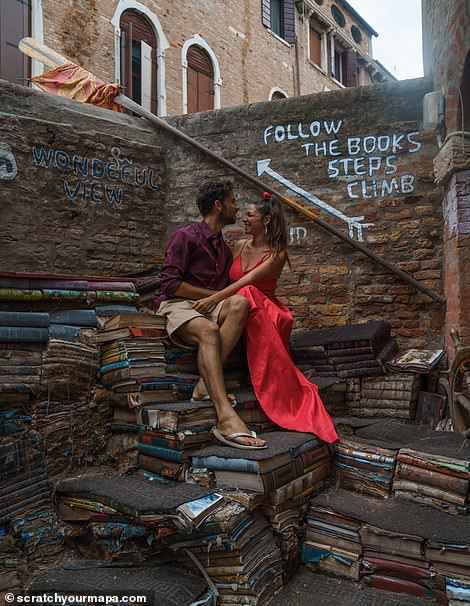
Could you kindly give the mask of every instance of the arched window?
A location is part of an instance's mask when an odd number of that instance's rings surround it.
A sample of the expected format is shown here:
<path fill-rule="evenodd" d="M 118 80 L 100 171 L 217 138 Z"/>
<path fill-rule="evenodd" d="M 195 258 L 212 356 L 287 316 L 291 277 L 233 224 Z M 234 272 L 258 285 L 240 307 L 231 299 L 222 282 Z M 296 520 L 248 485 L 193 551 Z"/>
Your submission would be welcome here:
<path fill-rule="evenodd" d="M 277 90 L 275 91 L 274 91 L 271 97 L 271 100 L 275 100 L 286 99 L 287 97 L 285 94 L 278 90 Z"/>
<path fill-rule="evenodd" d="M 156 54 L 157 42 L 152 26 L 145 16 L 134 10 L 127 10 L 122 13 L 120 20 L 121 38 L 121 83 L 124 88 L 124 93 L 147 110 L 157 113 L 157 67 Z"/>
<path fill-rule="evenodd" d="M 4 79 L 19 84 L 28 85 L 24 80 L 30 77 L 30 60 L 18 50 L 18 42 L 24 37 L 31 36 L 31 3 L 23 0 L 0 0 L 0 79 Z"/>
<path fill-rule="evenodd" d="M 204 49 L 192 44 L 187 51 L 187 109 L 188 113 L 194 113 L 214 109 L 214 71 L 211 59 Z"/>

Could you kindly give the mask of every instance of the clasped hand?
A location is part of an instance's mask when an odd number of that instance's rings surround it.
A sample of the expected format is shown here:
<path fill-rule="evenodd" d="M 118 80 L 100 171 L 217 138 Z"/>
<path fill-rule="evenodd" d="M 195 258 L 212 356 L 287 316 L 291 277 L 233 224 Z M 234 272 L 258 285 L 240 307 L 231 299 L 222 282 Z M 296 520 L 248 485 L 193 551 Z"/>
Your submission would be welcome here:
<path fill-rule="evenodd" d="M 204 315 L 210 312 L 219 302 L 219 301 L 215 295 L 211 295 L 193 302 L 192 307 L 198 312 Z"/>

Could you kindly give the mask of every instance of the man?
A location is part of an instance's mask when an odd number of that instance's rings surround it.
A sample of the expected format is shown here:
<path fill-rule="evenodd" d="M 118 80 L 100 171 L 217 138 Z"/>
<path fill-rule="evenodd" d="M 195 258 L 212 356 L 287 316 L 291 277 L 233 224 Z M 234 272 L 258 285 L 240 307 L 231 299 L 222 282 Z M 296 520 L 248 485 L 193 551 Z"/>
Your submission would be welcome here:
<path fill-rule="evenodd" d="M 242 334 L 249 311 L 249 304 L 246 298 L 237 295 L 227 298 L 204 316 L 193 308 L 193 301 L 204 298 L 228 285 L 228 274 L 232 261 L 232 254 L 224 240 L 221 231 L 226 225 L 235 224 L 238 210 L 231 181 L 221 182 L 206 182 L 199 191 L 196 202 L 204 221 L 177 230 L 169 239 L 166 247 L 164 264 L 161 273 L 160 292 L 155 301 L 155 309 L 166 318 L 167 330 L 172 340 L 183 347 L 198 346 L 198 366 L 201 378 L 193 393 L 193 398 L 197 401 L 209 396 L 215 407 L 218 419 L 218 431 L 214 434 L 235 447 L 262 448 L 266 442 L 254 436 L 233 409 L 225 388 L 222 366 Z"/>

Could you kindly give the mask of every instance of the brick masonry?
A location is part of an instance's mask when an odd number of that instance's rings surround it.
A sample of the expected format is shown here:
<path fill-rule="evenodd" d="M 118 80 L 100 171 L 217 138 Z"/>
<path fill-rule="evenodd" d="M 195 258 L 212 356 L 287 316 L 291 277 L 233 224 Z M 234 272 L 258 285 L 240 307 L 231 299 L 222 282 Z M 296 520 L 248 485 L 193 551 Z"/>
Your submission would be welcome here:
<path fill-rule="evenodd" d="M 262 25 L 261 0 L 237 0 L 230 2 L 219 0 L 188 1 L 162 0 L 140 0 L 136 5 L 151 12 L 158 21 L 169 45 L 164 52 L 167 101 L 167 111 L 170 116 L 183 113 L 183 87 L 182 48 L 186 41 L 199 34 L 214 52 L 220 66 L 221 88 L 221 107 L 230 106 L 268 100 L 271 88 L 278 87 L 291 97 L 295 91 L 294 84 L 296 65 L 296 52 L 294 47 L 272 34 Z M 111 21 L 119 4 L 117 0 L 42 0 L 44 28 L 44 43 L 70 58 L 106 81 L 114 81 L 115 55 L 115 30 Z M 299 41 L 298 52 L 300 79 L 300 92 L 304 94 L 337 89 L 343 87 L 308 60 L 308 19 L 301 16 L 296 9 L 296 29 Z M 362 53 L 367 53 L 369 36 L 358 19 L 343 9 L 346 22 L 343 28 L 339 28 L 352 43 L 350 30 L 353 24 L 360 29 L 363 37 L 358 46 Z M 325 0 L 320 10 L 332 20 L 330 9 L 334 0 Z M 372 82 L 370 76 L 366 74 L 367 82 Z"/>
<path fill-rule="evenodd" d="M 200 183 L 208 178 L 231 177 L 223 167 L 163 132 L 156 132 L 139 119 L 107 112 L 2 83 L 0 90 L 0 142 L 3 152 L 8 144 L 18 166 L 14 178 L 1 177 L 2 214 L 1 270 L 17 271 L 51 271 L 114 274 L 125 274 L 152 268 L 160 262 L 165 238 L 176 228 L 197 218 L 194 196 Z M 421 131 L 422 98 L 432 84 L 426 79 L 340 91 L 174 118 L 169 121 L 253 174 L 260 160 L 270 159 L 269 171 L 260 178 L 296 199 L 303 200 L 276 180 L 280 178 L 317 196 L 330 206 L 330 213 L 302 200 L 322 218 L 347 234 L 347 219 L 362 216 L 364 243 L 436 291 L 442 291 L 443 224 L 441 211 L 442 191 L 433 183 L 432 160 L 437 153 L 433 134 Z M 278 293 L 294 313 L 297 328 L 315 328 L 378 319 L 389 320 L 401 345 L 437 345 L 442 339 L 443 308 L 389 272 L 287 209 L 290 230 L 292 270 L 285 269 Z M 95 167 L 96 174 L 81 178 L 73 164 L 73 156 L 99 160 Z M 252 186 L 235 177 L 239 202 L 243 205 L 258 195 Z M 119 159 L 128 159 L 131 166 L 116 178 L 112 147 L 119 147 Z M 122 205 L 106 202 L 106 188 L 122 188 Z M 153 187 L 135 185 L 135 166 L 138 177 L 153 169 Z M 243 234 L 240 226 L 226 232 L 230 242 Z M 40 150 L 52 158 L 48 169 L 41 160 Z M 101 178 L 102 164 L 109 173 Z"/>

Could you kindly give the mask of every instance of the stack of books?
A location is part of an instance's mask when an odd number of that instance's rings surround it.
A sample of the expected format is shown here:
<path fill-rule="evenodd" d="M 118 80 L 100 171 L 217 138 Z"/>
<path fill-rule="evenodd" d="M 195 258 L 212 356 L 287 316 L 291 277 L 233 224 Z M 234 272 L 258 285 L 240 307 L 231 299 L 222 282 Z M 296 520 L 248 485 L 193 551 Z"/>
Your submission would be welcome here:
<path fill-rule="evenodd" d="M 318 387 L 320 396 L 325 407 L 329 414 L 334 417 L 341 416 L 347 414 L 346 398 L 347 382 L 348 380 L 337 377 L 332 377 L 314 376 L 308 379 Z"/>
<path fill-rule="evenodd" d="M 362 546 L 359 534 L 361 523 L 350 517 L 337 513 L 330 508 L 317 506 L 313 500 L 307 509 L 305 539 L 302 550 L 302 561 L 316 570 L 345 577 L 357 581 L 359 580 L 360 560 L 362 553 Z"/>
<path fill-rule="evenodd" d="M 379 440 L 387 448 L 399 449 L 400 467 L 394 477 L 393 490 L 395 497 L 415 502 L 421 505 L 437 508 L 449 513 L 465 515 L 469 512 L 468 501 L 468 485 L 470 466 L 470 448 L 467 441 L 461 434 L 454 432 L 432 430 L 428 427 L 397 419 L 387 419 L 357 430 L 355 438 L 370 441 Z"/>
<path fill-rule="evenodd" d="M 348 398 L 348 411 L 351 416 L 373 418 L 377 417 L 382 418 L 390 417 L 395 418 L 414 419 L 416 411 L 416 406 L 421 386 L 421 379 L 419 375 L 407 373 L 397 373 L 386 376 L 370 378 L 363 377 L 361 380 L 360 391 L 352 391 L 353 397 Z"/>
<path fill-rule="evenodd" d="M 381 375 L 385 374 L 384 364 L 397 352 L 397 346 L 391 335 L 391 325 L 386 322 L 370 322 L 366 323 L 304 332 L 293 336 L 291 343 L 294 362 L 303 364 L 307 363 L 316 370 L 318 375 L 348 377 Z"/>
<path fill-rule="evenodd" d="M 165 349 L 164 356 L 166 367 L 168 373 L 198 373 L 197 356 L 197 348 L 182 348 L 174 344 L 167 338 L 164 342 Z"/>
<path fill-rule="evenodd" d="M 99 350 L 95 345 L 54 339 L 50 341 L 43 353 L 41 372 L 41 391 L 65 399 L 83 397 L 97 382 L 99 367 Z"/>
<path fill-rule="evenodd" d="M 34 576 L 44 570 L 48 569 L 57 562 L 59 558 L 63 557 L 65 529 L 51 502 L 42 505 L 38 505 L 23 514 L 17 515 L 10 521 L 9 532 L 25 557 L 27 562 L 28 574 Z"/>
<path fill-rule="evenodd" d="M 165 477 L 183 480 L 190 466 L 190 455 L 203 445 L 210 443 L 214 439 L 211 431 L 217 420 L 215 409 L 210 401 L 177 401 L 173 402 L 164 402 L 145 405 L 137 409 L 139 468 Z"/>
<path fill-rule="evenodd" d="M 465 514 L 468 512 L 468 504 L 470 481 L 470 460 L 460 453 L 455 457 L 451 457 L 404 448 L 399 451 L 397 459 L 397 467 L 393 484 L 393 489 L 395 496 L 434 506 L 449 512 Z"/>
<path fill-rule="evenodd" d="M 46 306 L 53 304 L 55 309 L 59 304 L 66 306 L 84 309 L 106 303 L 124 303 L 131 304 L 139 299 L 133 282 L 121 278 L 93 277 L 6 272 L 0 272 L 0 302 L 13 302 L 18 306 L 26 306 L 32 302 Z"/>
<path fill-rule="evenodd" d="M 212 445 L 201 449 L 191 456 L 193 466 L 207 468 L 214 471 L 217 487 L 246 490 L 266 496 L 266 504 L 278 505 L 296 497 L 305 496 L 319 486 L 331 473 L 331 456 L 329 448 L 312 435 L 285 431 L 279 431 L 260 435 L 266 440 L 268 448 L 254 451 L 244 451 L 221 445 Z"/>
<path fill-rule="evenodd" d="M 391 492 L 397 457 L 398 449 L 386 448 L 376 445 L 371 439 L 370 441 L 355 437 L 348 439 L 341 439 L 340 443 L 333 446 L 334 456 L 333 460 L 336 473 L 336 480 L 340 487 L 359 493 L 381 498 L 388 498 Z"/>
<path fill-rule="evenodd" d="M 448 540 L 444 541 L 436 538 L 427 542 L 425 549 L 425 556 L 435 570 L 440 574 L 451 579 L 466 579 L 467 586 L 470 582 L 470 546 L 468 536 L 461 535 L 460 539 Z"/>
<path fill-rule="evenodd" d="M 448 578 L 446 580 L 446 594 L 448 598 L 448 606 L 465 606 L 465 604 L 470 604 L 470 578 Z"/>
<path fill-rule="evenodd" d="M 3 438 L 20 437 L 31 423 L 30 406 L 30 402 L 33 397 L 33 392 L 30 387 L 23 384 L 4 384 L 0 383 L 0 445 Z"/>
<path fill-rule="evenodd" d="M 309 537 L 313 536 L 318 544 L 321 533 L 328 536 L 324 544 L 332 543 L 350 554 L 345 561 L 341 561 L 341 553 L 333 565 L 335 574 L 356 578 L 359 559 L 359 579 L 363 584 L 385 590 L 408 594 L 446 604 L 445 587 L 445 575 L 440 571 L 431 557 L 436 552 L 428 553 L 428 546 L 435 546 L 443 554 L 444 540 L 448 545 L 455 541 L 459 548 L 469 539 L 469 533 L 464 521 L 449 526 L 447 514 L 430 511 L 423 517 L 421 507 L 412 503 L 404 504 L 396 500 L 365 500 L 362 496 L 340 489 L 318 495 L 312 501 L 309 510 L 314 512 L 316 520 L 315 530 L 307 531 Z M 306 558 L 322 560 L 322 553 L 311 552 L 308 545 L 304 552 Z M 355 559 L 350 556 L 363 554 Z"/>
<path fill-rule="evenodd" d="M 215 485 L 219 491 L 247 506 L 250 510 L 260 505 L 275 535 L 282 557 L 282 575 L 286 581 L 294 574 L 299 557 L 300 547 L 298 535 L 308 498 L 322 491 L 327 485 L 331 470 L 331 453 L 329 447 L 310 434 L 305 434 L 282 431 L 260 434 L 267 441 L 268 449 L 253 451 L 245 451 L 218 445 L 208 446 L 200 450 L 191 457 L 192 465 L 197 468 L 204 468 L 213 473 Z"/>
<path fill-rule="evenodd" d="M 48 313 L 35 312 L 27 312 L 6 310 L 0 312 L 0 342 L 5 343 L 44 343 L 48 341 L 50 320 Z M 28 347 L 22 347 L 27 353 Z M 1 294 L 0 296 L 0 303 L 2 303 Z"/>
<path fill-rule="evenodd" d="M 270 603 L 274 594 L 282 588 L 281 556 L 268 522 L 259 512 L 250 514 L 238 503 L 229 500 L 226 505 L 207 518 L 205 523 L 198 531 L 185 536 L 175 535 L 171 536 L 165 541 L 178 556 L 178 560 L 186 565 L 194 565 L 194 557 L 197 558 L 216 587 L 219 593 L 218 604 L 228 606 L 243 604 L 250 606 L 260 606 Z"/>
<path fill-rule="evenodd" d="M 152 383 L 154 378 L 165 374 L 164 350 L 163 341 L 166 335 L 164 325 L 160 317 L 143 313 L 122 313 L 108 320 L 96 338 L 97 343 L 101 343 L 100 369 L 101 381 L 107 388 L 124 393 L 142 391 L 141 384 Z"/>
<path fill-rule="evenodd" d="M 42 442 L 40 436 L 29 430 L 17 438 L 9 437 L 0 439 L 0 524 L 11 520 L 46 503 L 50 503 L 51 497 L 50 488 L 42 456 Z"/>
<path fill-rule="evenodd" d="M 131 602 L 140 602 L 144 597 L 146 606 L 212 606 L 215 598 L 206 581 L 198 571 L 189 571 L 173 565 L 147 567 L 133 563 L 126 567 L 122 565 L 117 573 L 116 566 L 100 562 L 87 561 L 78 566 L 73 567 L 65 565 L 47 570 L 33 582 L 31 590 L 35 596 L 42 595 L 56 596 L 57 603 L 71 603 L 76 601 L 75 596 L 83 596 L 85 587 L 88 595 L 99 596 L 116 596 L 118 603 Z"/>
<path fill-rule="evenodd" d="M 0 591 L 5 592 L 21 592 L 22 584 L 22 578 L 26 573 L 27 568 L 25 559 L 20 549 L 16 546 L 13 538 L 8 532 L 6 525 L 0 525 Z"/>

